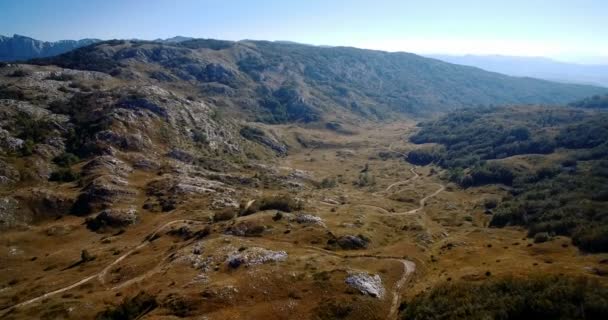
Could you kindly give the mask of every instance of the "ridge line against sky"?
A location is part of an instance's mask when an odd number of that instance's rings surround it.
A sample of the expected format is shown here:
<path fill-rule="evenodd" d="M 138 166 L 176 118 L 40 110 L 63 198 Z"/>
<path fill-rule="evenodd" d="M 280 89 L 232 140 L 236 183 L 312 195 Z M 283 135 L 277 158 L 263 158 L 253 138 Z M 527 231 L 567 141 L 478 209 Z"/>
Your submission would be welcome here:
<path fill-rule="evenodd" d="M 517 56 L 543 56 L 562 61 L 586 63 L 608 63 L 608 42 L 604 40 L 608 30 L 608 0 L 514 0 L 508 1 L 486 0 L 462 0 L 458 1 L 438 0 L 413 1 L 399 0 L 324 0 L 293 1 L 273 0 L 183 0 L 179 1 L 159 0 L 58 0 L 52 1 L 36 0 L 4 1 L 0 3 L 0 34 L 9 35 L 14 33 L 48 41 L 88 38 L 110 39 L 117 38 L 127 39 L 132 38 L 146 39 L 169 38 L 176 35 L 231 40 L 251 39 L 270 40 L 286 40 L 317 45 L 347 46 L 388 51 L 403 51 L 421 54 L 495 54 Z"/>

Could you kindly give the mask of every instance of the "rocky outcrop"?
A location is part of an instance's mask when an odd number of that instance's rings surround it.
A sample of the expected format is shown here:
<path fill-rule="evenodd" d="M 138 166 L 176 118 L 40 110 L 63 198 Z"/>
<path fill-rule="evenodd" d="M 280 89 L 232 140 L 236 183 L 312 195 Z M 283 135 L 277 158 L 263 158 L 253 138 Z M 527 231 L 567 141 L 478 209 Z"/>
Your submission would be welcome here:
<path fill-rule="evenodd" d="M 323 221 L 320 217 L 309 214 L 305 214 L 304 213 L 300 214 L 297 214 L 293 220 L 297 223 L 302 224 L 307 224 L 318 225 L 324 227 L 325 227 L 325 223 Z"/>
<path fill-rule="evenodd" d="M 9 197 L 0 197 L 0 229 L 5 229 L 15 226 L 28 221 L 24 221 L 23 217 L 18 214 L 19 202 L 12 197 L 8 196 Z"/>
<path fill-rule="evenodd" d="M 275 251 L 262 248 L 258 247 L 252 247 L 239 252 L 234 253 L 227 258 L 226 263 L 232 268 L 237 268 L 240 266 L 250 266 L 268 263 L 273 262 L 281 262 L 287 260 L 288 254 L 284 251 Z"/>
<path fill-rule="evenodd" d="M 18 170 L 16 169 L 11 165 L 1 159 L 0 160 L 0 186 L 7 185 L 17 182 L 20 180 L 20 174 Z"/>
<path fill-rule="evenodd" d="M 285 156 L 288 150 L 286 145 L 278 140 L 278 139 L 269 135 L 264 131 L 256 127 L 246 126 L 240 129 L 240 133 L 244 138 L 262 145 L 268 147 L 280 156 Z"/>
<path fill-rule="evenodd" d="M 241 222 L 232 226 L 229 226 L 224 233 L 236 236 L 253 237 L 259 236 L 266 230 L 265 226 L 249 221 Z"/>
<path fill-rule="evenodd" d="M 139 219 L 137 212 L 133 207 L 128 209 L 107 209 L 102 211 L 94 217 L 86 219 L 86 224 L 89 229 L 93 231 L 102 231 L 107 229 L 116 228 L 124 228 L 136 223 Z"/>
<path fill-rule="evenodd" d="M 346 278 L 345 283 L 351 287 L 357 290 L 363 294 L 382 299 L 385 293 L 385 289 L 382 283 L 382 278 L 378 275 L 371 275 L 367 273 L 352 273 Z"/>
<path fill-rule="evenodd" d="M 75 200 L 72 195 L 50 189 L 42 188 L 33 188 L 31 189 L 22 190 L 15 195 L 15 197 L 22 205 L 23 209 L 21 214 L 31 217 L 32 222 L 37 222 L 47 219 L 54 218 L 69 214 Z"/>
<path fill-rule="evenodd" d="M 328 240 L 328 244 L 332 247 L 336 247 L 345 250 L 366 249 L 368 246 L 370 241 L 367 237 L 360 235 L 356 236 L 350 235 L 342 236 Z"/>
<path fill-rule="evenodd" d="M 137 194 L 136 190 L 130 187 L 128 181 L 120 177 L 112 175 L 102 175 L 94 179 L 84 187 L 71 210 L 72 214 L 79 215 L 85 215 L 96 211 L 105 209 L 117 204 L 131 203 L 133 197 Z"/>
<path fill-rule="evenodd" d="M 96 157 L 88 162 L 82 167 L 81 174 L 84 178 L 91 180 L 103 175 L 111 175 L 123 178 L 127 178 L 133 171 L 133 168 L 123 161 L 113 156 L 106 155 Z"/>

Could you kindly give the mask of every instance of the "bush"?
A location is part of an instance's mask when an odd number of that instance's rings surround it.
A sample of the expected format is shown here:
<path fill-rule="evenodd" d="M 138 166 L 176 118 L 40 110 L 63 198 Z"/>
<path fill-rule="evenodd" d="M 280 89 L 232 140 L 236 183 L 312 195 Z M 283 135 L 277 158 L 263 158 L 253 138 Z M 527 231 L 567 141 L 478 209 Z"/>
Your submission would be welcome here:
<path fill-rule="evenodd" d="M 279 210 L 285 212 L 291 212 L 303 209 L 302 208 L 302 203 L 296 200 L 292 197 L 288 195 L 275 195 L 277 196 L 264 197 L 255 201 L 249 208 L 245 208 L 245 204 L 242 202 L 239 214 L 241 216 L 249 215 L 255 213 L 259 211 L 272 210 Z"/>
<path fill-rule="evenodd" d="M 100 313 L 96 317 L 97 320 L 131 320 L 138 319 L 159 306 L 155 298 L 155 297 L 141 291 L 138 295 L 130 299 L 125 299 L 121 304 L 116 307 L 110 308 Z"/>
<path fill-rule="evenodd" d="M 366 171 L 360 173 L 358 180 L 355 184 L 360 187 L 363 187 L 375 185 L 375 178 L 370 172 Z"/>
<path fill-rule="evenodd" d="M 79 174 L 72 171 L 71 168 L 60 168 L 59 170 L 52 172 L 49 178 L 49 181 L 64 182 L 72 182 L 77 180 L 81 177 L 80 176 Z"/>
<path fill-rule="evenodd" d="M 319 188 L 324 189 L 334 188 L 337 184 L 335 178 L 324 178 L 319 184 Z"/>
<path fill-rule="evenodd" d="M 593 226 L 581 227 L 575 231 L 572 237 L 574 244 L 584 250 L 591 252 L 608 252 L 608 226 L 604 225 Z"/>
<path fill-rule="evenodd" d="M 420 148 L 422 149 L 413 150 L 408 153 L 407 157 L 407 161 L 413 164 L 418 165 L 427 165 L 434 162 L 438 161 L 441 157 L 442 150 L 435 148 Z"/>
<path fill-rule="evenodd" d="M 498 204 L 498 200 L 497 199 L 492 197 L 493 198 L 486 198 L 484 201 L 484 208 L 490 210 L 496 208 Z"/>
<path fill-rule="evenodd" d="M 236 215 L 236 209 L 232 208 L 227 208 L 215 213 L 213 217 L 214 222 L 226 221 L 229 220 L 233 219 Z"/>
<path fill-rule="evenodd" d="M 405 309 L 402 315 L 402 319 L 414 320 L 433 319 L 501 319 L 505 320 L 516 319 L 604 319 L 608 317 L 608 288 L 587 278 L 578 278 L 563 276 L 533 276 L 524 279 L 508 278 L 500 278 L 478 283 L 462 282 L 442 284 L 402 305 Z"/>
<path fill-rule="evenodd" d="M 18 69 L 9 74 L 10 77 L 24 77 L 29 76 L 32 74 L 31 71 L 23 69 Z"/>
<path fill-rule="evenodd" d="M 62 81 L 70 81 L 75 79 L 74 75 L 69 74 L 61 72 L 53 72 L 45 79 L 49 80 Z"/>
<path fill-rule="evenodd" d="M 543 243 L 549 241 L 551 238 L 548 232 L 539 232 L 534 235 L 534 243 Z"/>
<path fill-rule="evenodd" d="M 61 167 L 67 168 L 80 161 L 80 158 L 72 153 L 66 152 L 54 158 L 53 161 L 56 164 Z"/>

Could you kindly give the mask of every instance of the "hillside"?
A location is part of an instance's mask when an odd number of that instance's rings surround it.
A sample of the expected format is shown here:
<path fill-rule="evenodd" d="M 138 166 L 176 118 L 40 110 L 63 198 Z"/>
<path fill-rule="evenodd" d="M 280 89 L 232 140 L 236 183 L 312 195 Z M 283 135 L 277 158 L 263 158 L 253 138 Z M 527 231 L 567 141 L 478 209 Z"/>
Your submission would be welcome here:
<path fill-rule="evenodd" d="M 58 55 L 72 50 L 81 47 L 101 41 L 96 39 L 68 40 L 64 40 L 53 42 L 42 41 L 19 35 L 15 35 L 12 37 L 8 37 L 0 35 L 0 61 L 10 62 L 11 61 L 24 61 L 29 59 L 46 57 Z"/>
<path fill-rule="evenodd" d="M 36 61 L 37 64 L 52 64 L 67 68 L 105 72 L 119 78 L 168 86 L 177 86 L 240 112 L 244 111 L 259 120 L 272 123 L 315 121 L 322 117 L 345 117 L 350 116 L 382 119 L 397 114 L 424 114 L 467 106 L 515 104 L 561 104 L 608 91 L 597 87 L 561 84 L 527 78 L 515 78 L 467 67 L 454 65 L 406 53 L 391 53 L 343 47 L 320 47 L 280 42 L 248 41 L 233 42 L 214 40 L 191 40 L 178 43 L 164 43 L 121 41 L 104 42 L 76 50 L 58 57 Z"/>

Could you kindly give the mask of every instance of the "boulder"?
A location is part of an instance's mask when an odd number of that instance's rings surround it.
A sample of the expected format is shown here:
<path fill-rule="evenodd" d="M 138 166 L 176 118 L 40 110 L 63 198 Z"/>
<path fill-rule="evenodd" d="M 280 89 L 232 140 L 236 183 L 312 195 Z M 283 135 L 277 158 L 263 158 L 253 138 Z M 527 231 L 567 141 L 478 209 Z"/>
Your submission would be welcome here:
<path fill-rule="evenodd" d="M 335 244 L 337 244 L 341 249 L 348 250 L 363 249 L 367 248 L 370 240 L 365 237 L 360 235 L 356 236 L 350 235 L 346 235 L 340 237 L 335 240 Z"/>
<path fill-rule="evenodd" d="M 385 292 L 385 288 L 383 287 L 381 277 L 378 275 L 371 275 L 367 273 L 352 273 L 345 280 L 346 284 L 355 289 L 359 291 L 363 294 L 371 296 L 377 298 L 383 298 Z"/>

